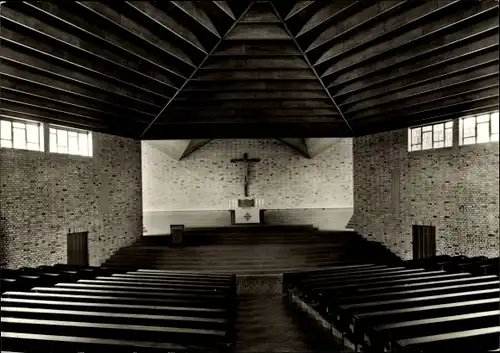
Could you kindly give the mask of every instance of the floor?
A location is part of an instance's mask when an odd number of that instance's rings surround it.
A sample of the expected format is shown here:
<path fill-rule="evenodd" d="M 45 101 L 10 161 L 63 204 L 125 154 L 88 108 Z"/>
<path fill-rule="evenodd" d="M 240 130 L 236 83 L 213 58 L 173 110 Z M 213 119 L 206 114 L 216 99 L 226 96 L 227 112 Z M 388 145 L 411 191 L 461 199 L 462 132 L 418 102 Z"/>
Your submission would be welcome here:
<path fill-rule="evenodd" d="M 281 296 L 259 295 L 239 296 L 238 319 L 236 323 L 237 334 L 236 338 L 235 353 L 246 352 L 341 352 L 343 347 L 318 329 L 310 319 L 304 314 L 288 304 Z"/>

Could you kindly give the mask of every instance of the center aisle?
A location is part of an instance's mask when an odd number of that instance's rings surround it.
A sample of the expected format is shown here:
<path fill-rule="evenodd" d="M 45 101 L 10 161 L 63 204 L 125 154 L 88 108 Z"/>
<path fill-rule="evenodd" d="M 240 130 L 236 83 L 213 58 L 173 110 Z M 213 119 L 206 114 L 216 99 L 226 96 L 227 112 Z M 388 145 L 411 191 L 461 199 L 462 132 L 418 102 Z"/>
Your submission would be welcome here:
<path fill-rule="evenodd" d="M 281 296 L 251 295 L 253 296 L 239 296 L 238 318 L 236 324 L 236 340 L 235 353 L 248 352 L 328 352 L 342 351 L 343 346 L 337 343 L 323 333 L 310 328 L 314 327 L 306 316 L 295 308 L 289 306 Z"/>

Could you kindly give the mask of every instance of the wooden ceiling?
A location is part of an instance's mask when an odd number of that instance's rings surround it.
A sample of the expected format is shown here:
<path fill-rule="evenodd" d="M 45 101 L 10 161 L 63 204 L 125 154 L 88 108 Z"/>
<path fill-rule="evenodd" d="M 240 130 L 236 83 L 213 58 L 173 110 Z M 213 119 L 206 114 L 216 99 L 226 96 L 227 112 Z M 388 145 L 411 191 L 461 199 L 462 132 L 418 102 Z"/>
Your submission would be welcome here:
<path fill-rule="evenodd" d="M 494 0 L 384 1 L 169 1 L 28 1 L 7 1 L 1 5 L 1 116 L 26 118 L 142 139 L 279 138 L 331 137 L 357 136 L 498 109 L 498 2 Z"/>

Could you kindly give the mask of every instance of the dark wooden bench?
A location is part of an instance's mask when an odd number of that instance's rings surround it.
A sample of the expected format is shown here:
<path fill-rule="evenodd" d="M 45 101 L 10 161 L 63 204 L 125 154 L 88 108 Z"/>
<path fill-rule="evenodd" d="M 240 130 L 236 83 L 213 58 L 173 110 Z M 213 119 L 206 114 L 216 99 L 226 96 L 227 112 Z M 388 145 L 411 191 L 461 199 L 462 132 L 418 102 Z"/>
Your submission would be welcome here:
<path fill-rule="evenodd" d="M 434 335 L 410 338 L 397 341 L 394 347 L 393 353 L 412 353 L 417 352 L 421 353 L 442 352 L 467 353 L 471 352 L 480 353 L 485 352 L 489 350 L 498 349 L 500 331 L 500 327 L 497 322 L 496 326 L 492 327 Z"/>
<path fill-rule="evenodd" d="M 317 291 L 317 300 L 330 306 L 352 303 L 371 302 L 377 300 L 387 300 L 446 293 L 477 289 L 481 289 L 498 288 L 500 283 L 496 276 L 472 277 L 473 276 L 454 280 L 436 281 L 431 281 L 390 286 L 374 287 L 365 287 L 362 282 L 355 286 L 339 286 Z M 374 285 L 373 281 L 370 285 Z"/>
<path fill-rule="evenodd" d="M 379 352 L 383 352 L 387 350 L 392 350 L 392 347 L 397 340 L 406 339 L 415 337 L 426 336 L 484 328 L 495 326 L 499 324 L 500 310 L 495 310 L 491 311 L 478 312 L 448 316 L 407 321 L 377 325 L 367 334 L 366 346 L 368 346 L 370 351 Z"/>
<path fill-rule="evenodd" d="M 11 332 L 7 332 L 2 330 L 1 335 L 3 349 L 16 350 L 29 353 L 33 352 L 42 353 L 49 352 L 53 353 L 100 352 L 123 353 L 141 352 L 142 353 L 156 353 L 173 352 L 177 353 L 192 352 L 216 352 L 216 349 L 209 349 L 208 347 L 196 346 L 194 341 L 192 345 L 139 341 L 135 341 L 127 339 L 108 339 L 73 336 L 66 336 L 46 334 L 35 334 Z"/>
<path fill-rule="evenodd" d="M 184 281 L 156 279 L 140 278 L 132 278 L 110 277 L 98 276 L 95 280 L 91 280 L 79 281 L 85 283 L 92 283 L 115 284 L 145 285 L 166 286 L 188 288 L 211 288 L 219 291 L 228 290 L 232 290 L 230 283 L 226 284 L 222 283 L 204 282 L 194 281 Z"/>
<path fill-rule="evenodd" d="M 162 315 L 157 314 L 112 312 L 93 311 L 89 308 L 86 310 L 76 310 L 76 308 L 57 309 L 37 308 L 33 308 L 18 306 L 2 306 L 0 310 L 2 319 L 9 317 L 34 319 L 66 321 L 103 323 L 131 325 L 160 326 L 164 326 L 185 328 L 227 330 L 228 328 L 228 321 L 223 318 L 209 318 L 205 317 Z"/>
<path fill-rule="evenodd" d="M 74 298 L 70 296 L 68 298 L 60 297 L 56 298 L 46 297 L 35 297 L 26 295 L 17 297 L 16 296 L 2 297 L 1 302 L 2 307 L 16 307 L 21 306 L 27 308 L 63 309 L 74 310 L 86 310 L 102 312 L 162 315 L 180 315 L 192 317 L 222 318 L 227 319 L 228 314 L 227 310 L 220 308 L 187 307 L 177 306 L 155 305 L 142 305 L 135 302 L 128 304 L 122 301 L 120 304 L 106 303 L 102 303 L 97 299 L 93 301 L 85 301 L 85 298 Z"/>
<path fill-rule="evenodd" d="M 353 323 L 349 329 L 350 337 L 355 343 L 362 343 L 364 335 L 374 326 L 393 323 L 454 315 L 458 315 L 484 311 L 496 310 L 500 309 L 500 298 L 490 298 L 488 299 L 483 299 L 460 302 L 420 306 L 399 309 L 387 310 L 364 313 L 358 313 L 354 314 Z"/>
<path fill-rule="evenodd" d="M 209 302 L 194 298 L 155 296 L 137 296 L 133 293 L 126 293 L 111 291 L 102 291 L 98 290 L 88 291 L 82 290 L 75 293 L 71 291 L 61 291 L 60 288 L 54 288 L 54 290 L 47 290 L 41 289 L 40 292 L 33 291 L 25 292 L 11 291 L 3 293 L 3 297 L 12 298 L 35 298 L 40 299 L 40 298 L 56 300 L 71 300 L 83 302 L 119 304 L 141 304 L 154 306 L 157 305 L 165 306 L 186 307 L 213 308 L 226 308 L 227 304 L 221 305 L 219 303 L 212 301 Z"/>
<path fill-rule="evenodd" d="M 402 299 L 386 300 L 349 304 L 328 308 L 330 316 L 337 324 L 342 331 L 347 332 L 353 324 L 353 319 L 355 314 L 405 308 L 446 303 L 467 301 L 480 299 L 497 298 L 500 293 L 499 288 L 481 290 L 451 293 L 428 296 L 420 296 Z"/>
<path fill-rule="evenodd" d="M 143 288 L 154 290 L 164 290 L 170 292 L 195 293 L 220 294 L 228 293 L 232 289 L 228 286 L 224 287 L 222 286 L 206 285 L 182 284 L 143 282 L 120 281 L 106 280 L 80 280 L 75 283 L 67 284 L 60 284 L 56 286 L 72 288 L 77 287 L 81 284 L 91 288 L 104 288 L 111 287 L 128 289 L 130 288 L 134 288 L 138 289 Z"/>
<path fill-rule="evenodd" d="M 62 336 L 73 336 L 97 338 L 119 338 L 126 337 L 132 340 L 143 340 L 153 342 L 186 343 L 190 341 L 205 345 L 229 345 L 230 339 L 227 335 L 227 331 L 223 330 L 207 329 L 196 329 L 162 326 L 129 325 L 123 324 L 102 324 L 93 322 L 50 320 L 4 317 L 2 319 L 2 330 L 9 332 L 49 334 L 57 333 Z"/>

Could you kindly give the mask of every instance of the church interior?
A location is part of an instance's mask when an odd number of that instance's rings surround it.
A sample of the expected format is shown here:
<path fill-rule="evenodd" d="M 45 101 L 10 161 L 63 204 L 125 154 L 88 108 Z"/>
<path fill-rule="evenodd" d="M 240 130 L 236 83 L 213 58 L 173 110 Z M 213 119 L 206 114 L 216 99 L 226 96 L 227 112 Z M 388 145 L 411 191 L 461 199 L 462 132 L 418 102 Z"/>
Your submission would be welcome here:
<path fill-rule="evenodd" d="M 485 353 L 500 352 L 499 197 L 499 0 L 275 1 L 179 1 L 145 1 L 0 1 L 0 220 L 1 352 L 121 352 L 246 352 Z"/>

